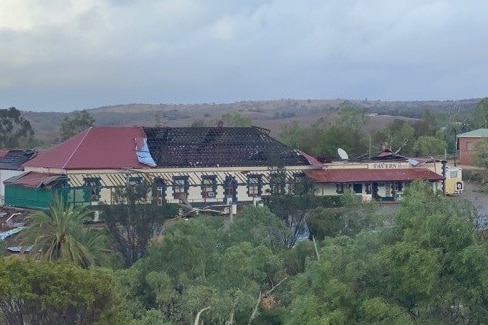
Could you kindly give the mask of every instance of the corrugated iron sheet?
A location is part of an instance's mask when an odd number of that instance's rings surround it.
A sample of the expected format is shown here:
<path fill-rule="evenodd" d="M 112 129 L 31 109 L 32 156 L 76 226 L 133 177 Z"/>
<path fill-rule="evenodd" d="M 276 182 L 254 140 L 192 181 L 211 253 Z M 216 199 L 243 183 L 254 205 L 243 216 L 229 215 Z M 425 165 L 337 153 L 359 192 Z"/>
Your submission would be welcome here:
<path fill-rule="evenodd" d="M 54 174 L 48 174 L 33 172 L 28 172 L 23 174 L 10 178 L 4 181 L 4 184 L 17 185 L 28 187 L 36 188 L 45 186 L 48 187 L 60 181 L 66 180 L 66 175 Z"/>

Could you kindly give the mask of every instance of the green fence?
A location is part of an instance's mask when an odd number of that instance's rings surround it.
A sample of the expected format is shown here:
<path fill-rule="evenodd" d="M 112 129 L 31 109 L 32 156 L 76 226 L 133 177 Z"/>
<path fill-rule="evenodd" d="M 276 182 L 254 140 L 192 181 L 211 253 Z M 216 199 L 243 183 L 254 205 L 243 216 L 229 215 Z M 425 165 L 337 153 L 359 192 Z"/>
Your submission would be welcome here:
<path fill-rule="evenodd" d="M 80 206 L 90 205 L 90 201 L 87 201 L 86 196 L 87 189 L 83 188 L 33 188 L 14 185 L 5 185 L 5 205 L 31 209 L 48 209 L 54 196 L 59 196 L 67 203 Z"/>

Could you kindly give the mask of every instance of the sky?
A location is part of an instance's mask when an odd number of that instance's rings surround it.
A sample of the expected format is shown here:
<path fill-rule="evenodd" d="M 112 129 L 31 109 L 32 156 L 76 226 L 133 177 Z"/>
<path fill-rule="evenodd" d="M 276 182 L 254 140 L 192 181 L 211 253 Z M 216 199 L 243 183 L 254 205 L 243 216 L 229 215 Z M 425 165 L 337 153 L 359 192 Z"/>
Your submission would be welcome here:
<path fill-rule="evenodd" d="M 478 0 L 221 0 L 0 0 L 0 108 L 14 107 L 24 111 L 72 111 L 110 105 L 135 103 L 168 104 L 229 103 L 241 101 L 285 99 L 328 99 L 413 100 L 445 100 L 488 97 L 488 0 Z"/>

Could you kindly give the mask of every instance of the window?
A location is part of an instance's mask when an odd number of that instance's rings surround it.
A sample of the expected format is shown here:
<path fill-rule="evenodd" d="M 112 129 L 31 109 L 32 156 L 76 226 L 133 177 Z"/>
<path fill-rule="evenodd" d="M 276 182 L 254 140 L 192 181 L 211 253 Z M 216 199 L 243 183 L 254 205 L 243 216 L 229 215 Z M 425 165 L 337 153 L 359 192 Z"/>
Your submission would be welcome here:
<path fill-rule="evenodd" d="M 352 186 L 353 191 L 357 194 L 361 194 L 362 193 L 362 189 L 363 187 L 362 183 L 354 183 Z"/>
<path fill-rule="evenodd" d="M 212 175 L 206 175 L 202 176 L 202 182 L 201 186 L 202 190 L 202 197 L 205 198 L 213 198 L 215 197 L 216 187 L 216 176 Z"/>
<path fill-rule="evenodd" d="M 337 183 L 336 186 L 336 193 L 340 194 L 344 193 L 344 184 L 342 183 Z"/>
<path fill-rule="evenodd" d="M 456 170 L 452 171 L 449 171 L 449 178 L 457 178 L 458 176 L 458 171 Z"/>
<path fill-rule="evenodd" d="M 101 187 L 101 183 L 100 178 L 96 177 L 85 177 L 84 180 L 85 193 L 84 197 L 85 201 L 99 201 L 100 197 Z"/>
<path fill-rule="evenodd" d="M 474 148 L 474 143 L 472 142 L 467 142 L 466 145 L 466 147 L 468 151 L 472 151 Z"/>
<path fill-rule="evenodd" d="M 183 199 L 187 197 L 188 185 L 188 177 L 186 176 L 176 176 L 174 177 L 173 178 L 173 197 L 176 199 Z"/>
<path fill-rule="evenodd" d="M 231 198 L 236 198 L 237 182 L 234 177 L 230 176 L 226 176 L 225 180 L 224 181 L 224 196 L 227 198 L 233 197 Z"/>
<path fill-rule="evenodd" d="M 261 195 L 262 183 L 262 179 L 261 175 L 249 175 L 247 180 L 248 194 L 249 197 L 257 197 Z"/>
<path fill-rule="evenodd" d="M 394 190 L 397 192 L 402 192 L 403 190 L 403 183 L 401 182 L 395 182 L 393 186 Z"/>
<path fill-rule="evenodd" d="M 154 181 L 152 191 L 153 201 L 159 206 L 163 205 L 164 201 L 166 197 L 166 191 L 167 187 L 166 183 L 164 179 L 157 177 Z"/>
<path fill-rule="evenodd" d="M 286 174 L 284 173 L 274 173 L 270 174 L 270 188 L 271 194 L 285 194 L 286 190 Z"/>

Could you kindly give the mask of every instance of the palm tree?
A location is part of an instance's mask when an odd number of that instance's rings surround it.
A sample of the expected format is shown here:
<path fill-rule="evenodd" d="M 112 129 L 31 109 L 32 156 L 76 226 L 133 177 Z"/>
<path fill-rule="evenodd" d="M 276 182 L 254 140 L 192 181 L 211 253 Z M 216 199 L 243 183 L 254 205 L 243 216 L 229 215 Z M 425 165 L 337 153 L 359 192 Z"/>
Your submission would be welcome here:
<path fill-rule="evenodd" d="M 103 255 L 109 251 L 105 247 L 105 236 L 97 230 L 85 227 L 83 224 L 90 219 L 89 215 L 91 211 L 82 207 L 76 207 L 72 205 L 67 205 L 58 197 L 54 197 L 53 201 L 49 209 L 45 211 L 37 211 L 31 214 L 28 219 L 28 226 L 23 232 L 23 248 L 32 245 L 31 252 L 37 254 L 40 259 L 49 261 L 60 260 L 72 262 L 82 267 L 86 268 L 92 265 L 100 265 L 103 260 Z"/>

